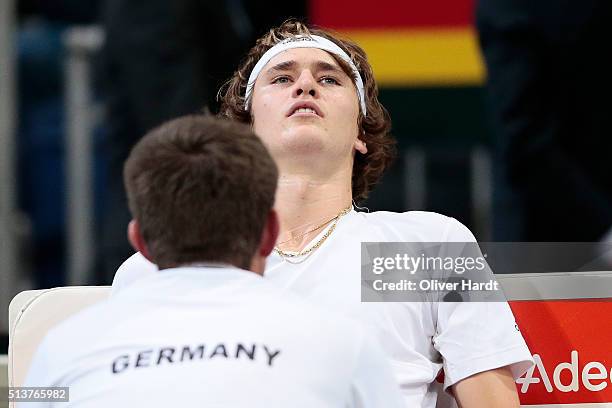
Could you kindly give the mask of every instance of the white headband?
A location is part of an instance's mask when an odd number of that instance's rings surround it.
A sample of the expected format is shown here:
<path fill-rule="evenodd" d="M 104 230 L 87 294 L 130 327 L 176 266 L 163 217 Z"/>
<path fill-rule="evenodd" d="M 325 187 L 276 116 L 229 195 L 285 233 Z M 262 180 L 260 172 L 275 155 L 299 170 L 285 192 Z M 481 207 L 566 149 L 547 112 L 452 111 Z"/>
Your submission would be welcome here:
<path fill-rule="evenodd" d="M 351 67 L 358 94 L 361 110 L 364 116 L 366 116 L 366 110 L 365 93 L 363 81 L 354 63 L 346 53 L 337 45 L 333 42 L 321 36 L 314 35 L 310 36 L 299 36 L 288 38 L 278 43 L 264 53 L 253 69 L 248 80 L 245 95 L 245 109 L 247 112 L 255 82 L 261 71 L 270 60 L 280 53 L 292 48 L 316 48 L 321 49 L 336 55 L 346 62 Z"/>

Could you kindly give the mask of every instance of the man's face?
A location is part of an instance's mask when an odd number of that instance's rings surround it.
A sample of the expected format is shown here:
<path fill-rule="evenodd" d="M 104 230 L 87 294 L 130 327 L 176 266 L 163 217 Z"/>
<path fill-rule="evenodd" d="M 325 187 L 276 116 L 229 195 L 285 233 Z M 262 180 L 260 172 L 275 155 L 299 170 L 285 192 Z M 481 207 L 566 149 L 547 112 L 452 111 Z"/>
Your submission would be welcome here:
<path fill-rule="evenodd" d="M 254 130 L 262 139 L 277 161 L 300 158 L 308 161 L 313 155 L 325 155 L 331 159 L 340 160 L 351 157 L 355 149 L 365 152 L 365 145 L 357 140 L 359 105 L 356 88 L 352 80 L 328 52 L 314 48 L 298 48 L 285 51 L 275 57 L 264 67 L 255 83 L 251 108 L 251 113 L 254 119 Z"/>

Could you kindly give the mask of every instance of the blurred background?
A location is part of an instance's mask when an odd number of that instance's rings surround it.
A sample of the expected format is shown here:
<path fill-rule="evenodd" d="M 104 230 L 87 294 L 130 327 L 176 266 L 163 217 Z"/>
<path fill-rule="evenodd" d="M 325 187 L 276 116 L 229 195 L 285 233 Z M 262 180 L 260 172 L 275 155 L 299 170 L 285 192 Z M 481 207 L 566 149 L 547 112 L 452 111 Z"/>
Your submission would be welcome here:
<path fill-rule="evenodd" d="M 367 52 L 380 88 L 380 99 L 390 112 L 399 146 L 398 161 L 365 203 L 359 204 L 373 210 L 429 210 L 453 216 L 471 228 L 480 241 L 609 241 L 612 222 L 612 169 L 610 163 L 610 66 L 607 22 L 612 16 L 610 4 L 599 0 L 572 1 L 462 0 L 294 1 L 206 0 L 0 0 L 0 310 L 6 311 L 11 297 L 21 290 L 67 285 L 110 284 L 116 267 L 132 253 L 124 233 L 128 219 L 120 168 L 132 145 L 149 129 L 174 116 L 201 111 L 204 105 L 217 112 L 216 93 L 257 37 L 287 18 L 298 17 L 356 40 Z M 6 312 L 0 313 L 0 333 L 7 331 Z M 0 336 L 0 354 L 6 353 L 6 336 Z"/>

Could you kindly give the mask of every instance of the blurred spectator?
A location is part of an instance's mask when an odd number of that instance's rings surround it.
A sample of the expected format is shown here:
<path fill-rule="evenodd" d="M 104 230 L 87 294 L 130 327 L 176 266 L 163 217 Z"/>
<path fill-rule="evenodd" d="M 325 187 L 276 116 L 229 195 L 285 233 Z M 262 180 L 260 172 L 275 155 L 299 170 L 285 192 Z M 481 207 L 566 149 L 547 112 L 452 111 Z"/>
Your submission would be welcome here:
<path fill-rule="evenodd" d="M 18 126 L 18 172 L 19 208 L 25 212 L 31 223 L 31 235 L 25 264 L 34 271 L 34 283 L 37 288 L 64 285 L 65 226 L 64 207 L 64 182 L 63 130 L 64 126 L 63 103 L 63 73 L 62 60 L 64 52 L 61 38 L 65 30 L 72 24 L 88 24 L 93 22 L 97 13 L 97 1 L 86 2 L 63 0 L 22 0 L 17 2 L 19 22 L 17 38 L 19 119 Z"/>
<path fill-rule="evenodd" d="M 481 0 L 477 9 L 477 24 L 488 71 L 487 85 L 499 156 L 496 181 L 496 206 L 495 239 L 500 240 L 551 241 L 600 241 L 612 225 L 612 158 L 610 154 L 610 107 L 606 101 L 612 93 L 612 64 L 609 57 L 609 23 L 612 19 L 612 3 L 606 0 L 587 0 L 579 2 L 568 0 Z"/>
<path fill-rule="evenodd" d="M 20 18 L 34 17 L 41 18 L 50 22 L 58 22 L 64 24 L 81 24 L 90 23 L 96 20 L 98 13 L 98 0 L 84 2 L 80 0 L 18 0 L 17 5 Z"/>

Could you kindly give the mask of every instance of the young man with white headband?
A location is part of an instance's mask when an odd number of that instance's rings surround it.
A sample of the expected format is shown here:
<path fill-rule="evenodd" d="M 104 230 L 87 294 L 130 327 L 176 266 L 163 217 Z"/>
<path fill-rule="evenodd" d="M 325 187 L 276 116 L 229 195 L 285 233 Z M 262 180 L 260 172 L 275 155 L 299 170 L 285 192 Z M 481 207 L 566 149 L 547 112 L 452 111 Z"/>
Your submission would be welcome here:
<path fill-rule="evenodd" d="M 377 99 L 378 93 L 372 70 L 362 49 L 350 41 L 341 40 L 322 30 L 308 28 L 299 22 L 289 21 L 260 38 L 220 94 L 223 103 L 221 115 L 250 124 L 269 150 L 279 167 L 280 175 L 275 207 L 280 217 L 281 233 L 266 268 L 265 278 L 317 304 L 360 320 L 377 336 L 387 353 L 404 394 L 407 407 L 435 407 L 438 390 L 435 379 L 444 370 L 444 388 L 453 393 L 462 407 L 519 407 L 514 381 L 534 363 L 506 303 L 434 303 L 430 302 L 380 303 L 361 303 L 361 273 L 360 256 L 361 242 L 475 242 L 473 235 L 458 221 L 438 214 L 414 211 L 403 213 L 378 212 L 372 213 L 355 212 L 352 202 L 364 199 L 389 165 L 394 153 L 394 142 L 389 134 L 390 120 L 387 112 Z M 155 268 L 137 253 L 121 266 L 113 284 L 116 292 Z"/>

